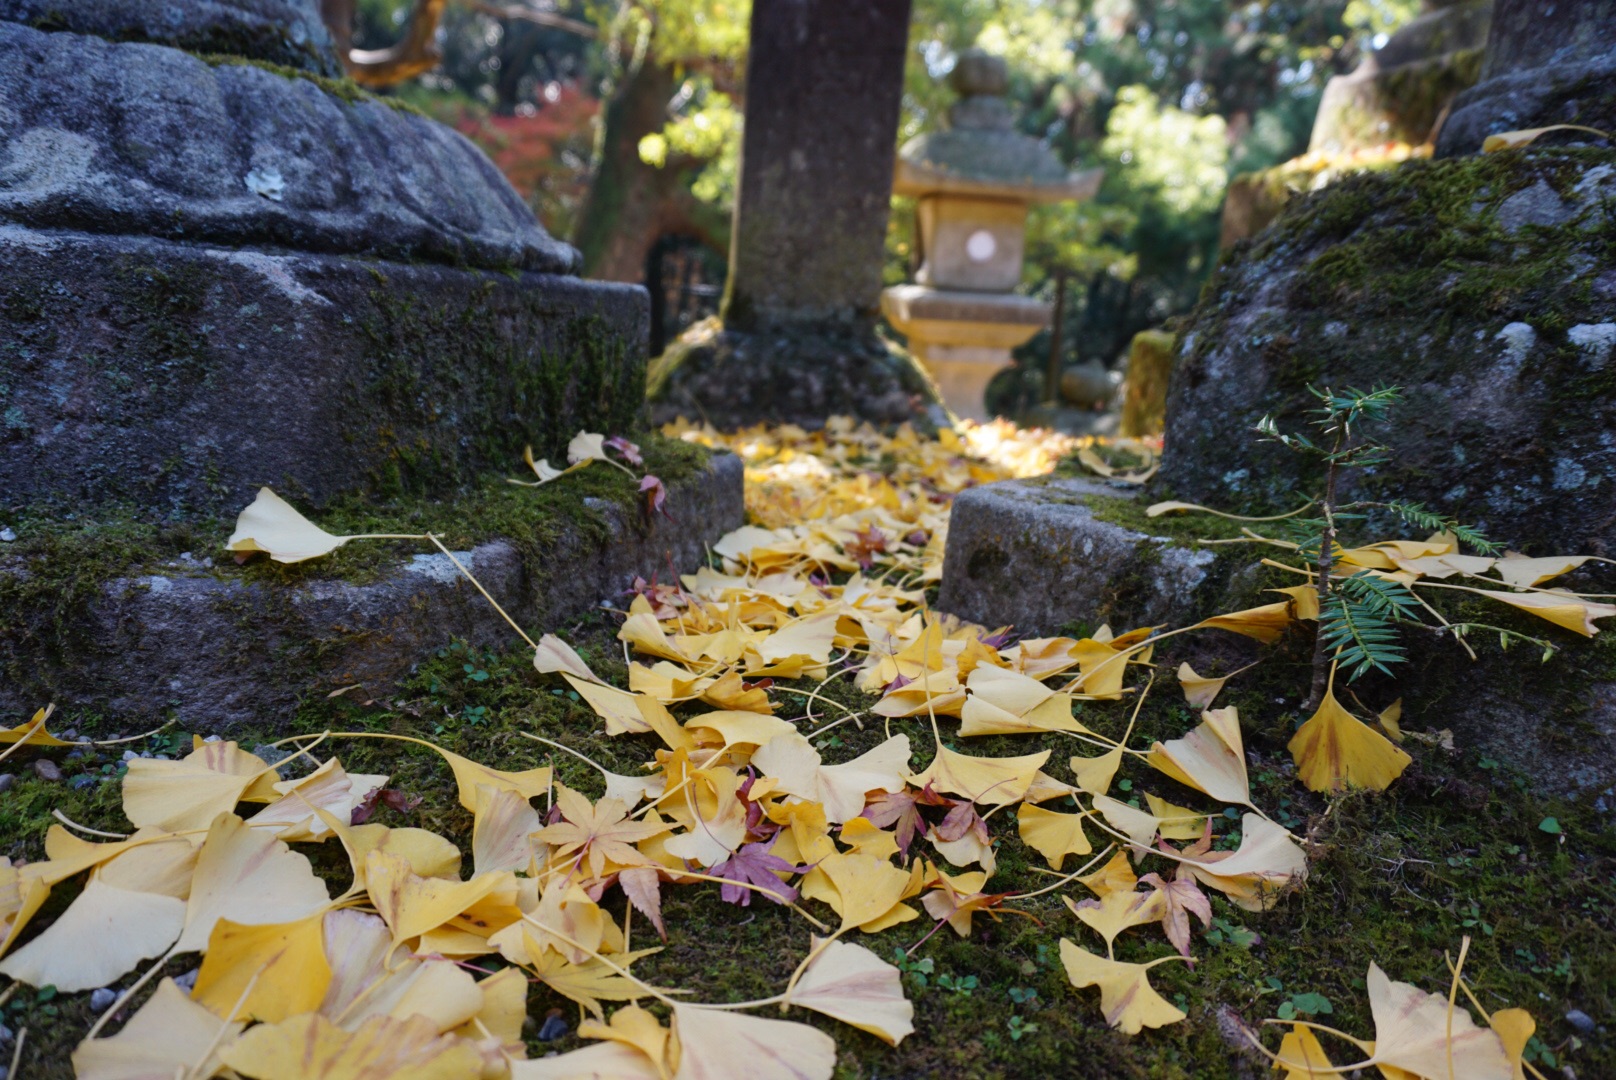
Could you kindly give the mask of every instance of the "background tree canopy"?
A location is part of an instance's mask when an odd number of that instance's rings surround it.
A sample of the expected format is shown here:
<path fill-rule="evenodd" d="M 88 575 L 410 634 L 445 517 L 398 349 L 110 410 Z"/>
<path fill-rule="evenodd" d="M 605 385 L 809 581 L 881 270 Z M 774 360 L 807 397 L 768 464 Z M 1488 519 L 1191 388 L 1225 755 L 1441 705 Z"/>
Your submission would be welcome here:
<path fill-rule="evenodd" d="M 974 43 L 1007 56 L 1020 126 L 1076 168 L 1102 163 L 1108 172 L 1100 196 L 1088 204 L 1037 208 L 1032 220 L 1025 290 L 1051 297 L 1058 274 L 1071 283 L 1062 326 L 1063 360 L 1116 362 L 1134 333 L 1188 310 L 1216 257 L 1219 211 L 1228 177 L 1290 159 L 1305 149 L 1322 86 L 1419 10 L 1419 0 L 1258 0 L 1234 6 L 1219 0 L 916 0 L 900 138 L 940 127 L 953 94 L 942 81 L 959 51 Z M 708 277 L 721 273 L 740 139 L 748 0 L 564 0 L 541 10 L 586 24 L 589 32 L 530 21 L 542 3 L 464 1 L 449 7 L 439 28 L 442 66 L 395 91 L 477 139 L 532 201 L 547 227 L 580 246 L 590 275 L 642 282 L 673 236 L 694 241 Z M 375 49 L 397 39 L 412 10 L 412 0 L 358 0 L 355 45 Z M 890 227 L 885 277 L 898 282 L 911 273 L 913 209 L 898 198 Z M 1033 362 L 998 389 L 1026 401 L 1039 395 L 1049 335 L 1041 334 L 1022 350 Z"/>

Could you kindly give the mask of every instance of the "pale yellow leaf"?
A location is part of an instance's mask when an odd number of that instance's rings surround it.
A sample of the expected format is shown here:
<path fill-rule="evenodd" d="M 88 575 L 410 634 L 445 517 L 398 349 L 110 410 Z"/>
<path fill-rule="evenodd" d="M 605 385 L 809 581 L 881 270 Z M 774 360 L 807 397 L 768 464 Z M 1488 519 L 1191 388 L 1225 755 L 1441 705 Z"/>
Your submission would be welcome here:
<path fill-rule="evenodd" d="M 174 1080 L 178 1076 L 203 1078 L 215 1075 L 220 1067 L 218 1047 L 230 1044 L 243 1027 L 242 1023 L 227 1023 L 196 1002 L 170 978 L 163 979 L 151 997 L 113 1037 L 82 1041 L 72 1054 L 72 1067 L 79 1080 Z"/>
<path fill-rule="evenodd" d="M 913 1031 L 913 1006 L 904 996 L 900 972 L 864 947 L 836 940 L 824 943 L 815 935 L 810 942 L 811 952 L 817 952 L 792 991 L 789 1003 L 811 1009 L 868 1032 L 895 1046 Z"/>
<path fill-rule="evenodd" d="M 92 876 L 85 888 L 52 925 L 0 963 L 0 973 L 36 987 L 52 985 L 64 993 L 105 987 L 135 968 L 141 961 L 162 955 L 178 939 L 185 920 L 186 903 L 171 896 L 120 889 Z"/>
<path fill-rule="evenodd" d="M 681 1048 L 677 1079 L 687 1080 L 829 1080 L 836 1064 L 836 1044 L 831 1037 L 808 1025 L 734 1012 L 674 1005 L 674 1026 Z"/>
<path fill-rule="evenodd" d="M 1185 1019 L 1186 1014 L 1164 999 L 1149 983 L 1147 964 L 1124 963 L 1097 956 L 1063 938 L 1060 942 L 1060 954 L 1070 982 L 1077 988 L 1098 987 L 1101 994 L 1101 1009 L 1108 1025 L 1130 1035 L 1138 1034 L 1144 1027 L 1157 1028 Z"/>
<path fill-rule="evenodd" d="M 346 1031 L 319 1014 L 306 1014 L 274 1024 L 260 1024 L 223 1048 L 220 1056 L 224 1063 L 252 1080 L 467 1080 L 481 1074 L 481 1056 L 473 1043 L 438 1034 L 429 1020 L 419 1017 L 404 1021 L 382 1016 L 372 1018 L 356 1031 Z"/>

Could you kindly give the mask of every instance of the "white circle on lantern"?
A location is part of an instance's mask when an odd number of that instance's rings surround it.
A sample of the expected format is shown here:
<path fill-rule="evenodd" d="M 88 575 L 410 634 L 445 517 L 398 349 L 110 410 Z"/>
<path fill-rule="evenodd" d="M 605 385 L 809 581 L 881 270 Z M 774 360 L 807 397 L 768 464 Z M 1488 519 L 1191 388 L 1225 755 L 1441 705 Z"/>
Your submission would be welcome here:
<path fill-rule="evenodd" d="M 986 230 L 980 229 L 973 232 L 967 237 L 965 247 L 967 256 L 974 262 L 985 262 L 993 258 L 997 249 L 997 244 L 992 234 Z"/>

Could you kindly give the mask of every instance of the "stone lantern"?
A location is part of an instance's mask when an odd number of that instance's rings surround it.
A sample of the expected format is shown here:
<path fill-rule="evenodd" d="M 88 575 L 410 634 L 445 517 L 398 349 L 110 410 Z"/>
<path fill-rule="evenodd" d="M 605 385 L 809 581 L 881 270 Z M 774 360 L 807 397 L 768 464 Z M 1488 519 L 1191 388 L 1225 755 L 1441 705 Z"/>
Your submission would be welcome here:
<path fill-rule="evenodd" d="M 1049 323 L 1051 305 L 1013 292 L 1021 277 L 1027 209 L 1034 202 L 1076 201 L 1094 196 L 1104 173 L 1100 168 L 1069 175 L 1055 155 L 1037 141 L 1014 130 L 1006 93 L 1008 76 L 1005 60 L 975 48 L 962 53 L 949 79 L 960 98 L 949 110 L 950 129 L 916 137 L 901 148 L 895 171 L 894 192 L 917 197 L 918 241 L 922 261 L 914 283 L 885 289 L 881 309 L 893 326 L 908 337 L 912 353 L 935 378 L 947 406 L 960 418 L 988 419 L 983 393 L 992 376 L 1011 362 L 1010 351 Z"/>

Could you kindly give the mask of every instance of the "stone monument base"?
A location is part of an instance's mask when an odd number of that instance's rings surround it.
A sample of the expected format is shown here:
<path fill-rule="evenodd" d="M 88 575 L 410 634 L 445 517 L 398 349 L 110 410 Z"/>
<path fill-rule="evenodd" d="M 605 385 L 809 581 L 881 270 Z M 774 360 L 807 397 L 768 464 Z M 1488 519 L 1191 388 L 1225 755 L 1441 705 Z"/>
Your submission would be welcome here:
<path fill-rule="evenodd" d="M 831 416 L 844 415 L 882 425 L 910 422 L 928 430 L 949 422 L 939 406 L 936 387 L 913 358 L 866 327 L 803 323 L 755 333 L 728 330 L 715 318 L 694 325 L 650 365 L 647 390 L 651 420 L 658 424 L 682 417 L 729 431 L 760 423 L 793 423 L 813 430 Z"/>
<path fill-rule="evenodd" d="M 0 508 L 134 501 L 161 506 L 164 516 L 234 510 L 266 483 L 287 497 L 319 504 L 343 492 L 449 492 L 480 471 L 518 463 L 525 443 L 553 460 L 577 430 L 625 433 L 637 420 L 647 308 L 643 289 L 526 272 L 503 274 L 436 265 L 0 226 L 0 372 L 7 387 L 0 408 Z"/>
<path fill-rule="evenodd" d="M 131 725 L 172 715 L 188 731 L 226 733 L 235 725 L 283 724 L 303 698 L 359 684 L 366 697 L 381 697 L 432 651 L 459 639 L 475 650 L 519 648 L 521 640 L 471 584 L 428 542 L 356 541 L 324 560 L 281 567 L 261 557 L 237 567 L 223 548 L 229 520 L 154 529 L 103 523 L 34 544 L 36 529 L 13 519 L 12 540 L 0 549 L 0 713 L 26 715 L 48 702 L 104 711 Z M 460 527 L 474 541 L 455 556 L 535 639 L 605 601 L 626 607 L 625 591 L 636 576 L 667 582 L 677 571 L 701 565 L 708 547 L 743 522 L 743 471 L 738 457 L 685 447 L 671 460 L 647 461 L 667 476 L 669 517 L 646 515 L 637 494 L 578 497 L 579 490 L 630 489 L 626 479 L 600 465 L 535 491 L 505 487 L 497 475 L 486 479 L 495 491 L 465 504 Z M 402 505 L 378 508 L 403 533 L 422 527 Z M 434 521 L 456 514 L 456 504 L 433 505 Z M 194 550 L 171 554 L 180 543 L 194 543 Z"/>

